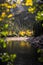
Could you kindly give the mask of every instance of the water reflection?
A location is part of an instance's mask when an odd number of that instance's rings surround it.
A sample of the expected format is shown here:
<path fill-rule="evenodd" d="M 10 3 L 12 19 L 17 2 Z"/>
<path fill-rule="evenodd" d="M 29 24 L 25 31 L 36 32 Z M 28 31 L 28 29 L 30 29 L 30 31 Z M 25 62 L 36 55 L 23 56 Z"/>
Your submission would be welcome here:
<path fill-rule="evenodd" d="M 17 65 L 31 65 L 35 63 L 36 57 L 35 59 L 36 53 L 35 55 L 36 50 L 35 52 L 33 48 L 32 48 L 30 43 L 29 42 L 25 42 L 23 41 L 19 42 L 15 41 L 17 42 L 8 42 L 7 45 L 7 52 L 11 54 L 12 52 L 12 54 L 15 53 L 17 54 L 17 56 L 15 60 L 14 59 L 14 64 Z"/>
<path fill-rule="evenodd" d="M 6 51 L 9 55 L 12 54 L 16 54 L 17 55 L 13 62 L 14 63 L 11 62 L 13 65 L 35 65 L 33 64 L 37 65 L 37 56 L 36 49 L 32 47 L 30 43 L 26 41 L 25 42 L 23 41 L 20 42 L 19 40 L 19 42 L 15 41 L 16 42 L 12 41 L 14 42 L 10 41 L 8 43 L 7 41 L 7 46 L 5 50 L 6 50 Z M 4 64 L 5 65 L 8 63 L 6 62 Z M 7 61 L 9 62 L 11 61 Z M 4 53 L 4 52 L 3 51 L 3 53 Z M 10 64 L 9 63 L 9 65 L 10 65 Z M 2 64 L 2 65 L 3 65 L 3 64 Z"/>
<path fill-rule="evenodd" d="M 30 49 L 31 51 L 31 44 L 28 42 L 23 41 L 19 42 L 15 41 L 15 42 L 8 41 L 10 42 L 7 42 L 7 51 L 9 52 L 10 50 L 10 53 L 16 53 L 23 52 L 21 53 L 25 52 L 23 53 L 27 52 L 25 53 L 29 52 Z M 12 52 L 12 50 L 13 50 L 13 51 Z"/>

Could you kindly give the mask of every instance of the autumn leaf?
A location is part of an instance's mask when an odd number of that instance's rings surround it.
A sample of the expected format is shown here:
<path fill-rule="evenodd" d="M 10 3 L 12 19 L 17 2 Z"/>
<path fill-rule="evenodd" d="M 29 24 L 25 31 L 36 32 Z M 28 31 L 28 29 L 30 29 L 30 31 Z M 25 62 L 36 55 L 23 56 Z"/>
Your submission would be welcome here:
<path fill-rule="evenodd" d="M 14 14 L 10 14 L 9 13 L 8 18 L 11 18 L 13 15 Z"/>

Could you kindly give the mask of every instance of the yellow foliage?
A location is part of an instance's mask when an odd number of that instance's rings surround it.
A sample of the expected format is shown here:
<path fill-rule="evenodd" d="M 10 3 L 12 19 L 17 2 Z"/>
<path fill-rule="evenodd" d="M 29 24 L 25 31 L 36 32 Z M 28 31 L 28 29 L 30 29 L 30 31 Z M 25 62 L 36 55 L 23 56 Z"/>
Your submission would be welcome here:
<path fill-rule="evenodd" d="M 33 35 L 33 31 L 29 30 L 25 30 L 27 31 L 20 31 L 19 34 L 21 36 L 26 36 L 24 35 L 28 36 L 32 36 Z"/>
<path fill-rule="evenodd" d="M 6 15 L 5 11 L 4 13 L 3 11 L 1 17 L 3 17 L 3 19 Z"/>
<path fill-rule="evenodd" d="M 14 14 L 10 14 L 9 13 L 8 18 L 11 18 L 13 15 Z"/>
<path fill-rule="evenodd" d="M 16 6 L 16 4 L 12 4 L 12 8 L 15 8 Z"/>
<path fill-rule="evenodd" d="M 4 19 L 0 18 L 0 22 L 1 21 Z"/>
<path fill-rule="evenodd" d="M 8 4 L 6 3 L 2 4 L 5 6 L 8 6 Z"/>
<path fill-rule="evenodd" d="M 26 0 L 26 1 L 25 5 L 28 6 L 32 6 L 33 4 L 32 0 Z"/>
<path fill-rule="evenodd" d="M 15 31 L 12 33 L 15 35 L 17 35 Z"/>
<path fill-rule="evenodd" d="M 9 9 L 11 8 L 15 8 L 16 6 L 16 4 L 13 4 L 11 5 L 7 3 L 2 3 L 4 4 L 0 4 L 0 6 L 5 7 Z M 9 11 L 9 10 L 8 9 L 8 11 Z"/>
<path fill-rule="evenodd" d="M 0 5 L 0 6 L 4 7 L 3 6 L 5 7 L 9 5 L 6 3 L 4 3 Z"/>
<path fill-rule="evenodd" d="M 4 4 L 0 4 L 0 6 L 4 6 Z"/>
<path fill-rule="evenodd" d="M 7 9 L 6 12 L 10 12 L 10 9 Z"/>
<path fill-rule="evenodd" d="M 33 32 L 34 31 L 27 30 L 26 33 L 27 36 L 32 36 Z"/>
<path fill-rule="evenodd" d="M 12 35 L 12 31 L 9 31 L 8 34 L 11 35 Z"/>
<path fill-rule="evenodd" d="M 20 30 L 19 35 L 24 36 L 25 35 L 25 31 L 21 31 Z"/>
<path fill-rule="evenodd" d="M 28 11 L 31 13 L 34 13 L 36 9 L 35 7 L 31 7 L 29 9 L 28 7 Z"/>
<path fill-rule="evenodd" d="M 9 6 L 5 6 L 10 9 L 11 8 L 13 7 L 11 5 L 7 5 Z"/>

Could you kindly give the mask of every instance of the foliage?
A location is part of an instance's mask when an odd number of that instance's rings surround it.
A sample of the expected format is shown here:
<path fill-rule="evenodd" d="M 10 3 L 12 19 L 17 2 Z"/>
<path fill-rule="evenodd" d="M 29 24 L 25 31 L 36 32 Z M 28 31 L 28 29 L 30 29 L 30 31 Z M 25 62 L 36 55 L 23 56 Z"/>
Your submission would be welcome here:
<path fill-rule="evenodd" d="M 41 21 L 39 20 L 43 20 L 43 11 L 38 11 L 36 18 L 36 20 Z"/>
<path fill-rule="evenodd" d="M 0 38 L 0 47 L 4 49 L 5 47 L 6 49 L 7 45 L 3 38 Z"/>
<path fill-rule="evenodd" d="M 37 51 L 38 54 L 40 54 L 39 58 L 38 56 L 38 61 L 41 62 L 43 62 L 43 49 L 40 49 L 40 47 Z"/>
<path fill-rule="evenodd" d="M 43 57 L 39 57 L 38 60 L 38 61 L 43 62 Z"/>
<path fill-rule="evenodd" d="M 2 21 L 6 18 L 7 19 L 13 17 L 13 13 L 12 15 L 10 9 L 13 8 L 17 7 L 16 6 L 16 4 L 13 4 L 11 5 L 7 3 L 3 3 L 1 4 L 0 5 L 1 10 L 0 8 L 1 15 L 0 16 L 0 21 Z"/>
<path fill-rule="evenodd" d="M 8 53 L 4 53 L 1 57 L 2 57 L 2 62 L 10 61 L 13 62 L 16 57 L 16 54 L 11 54 L 9 55 Z"/>
<path fill-rule="evenodd" d="M 28 6 L 32 6 L 33 5 L 33 1 L 31 0 L 26 0 L 25 3 L 26 1 L 25 5 Z"/>
<path fill-rule="evenodd" d="M 33 35 L 33 31 L 29 30 L 23 31 L 23 30 L 19 32 L 19 35 L 22 36 L 32 36 Z"/>
<path fill-rule="evenodd" d="M 34 6 L 29 8 L 28 7 L 28 12 L 33 13 L 31 14 L 35 13 L 36 9 L 36 7 Z"/>

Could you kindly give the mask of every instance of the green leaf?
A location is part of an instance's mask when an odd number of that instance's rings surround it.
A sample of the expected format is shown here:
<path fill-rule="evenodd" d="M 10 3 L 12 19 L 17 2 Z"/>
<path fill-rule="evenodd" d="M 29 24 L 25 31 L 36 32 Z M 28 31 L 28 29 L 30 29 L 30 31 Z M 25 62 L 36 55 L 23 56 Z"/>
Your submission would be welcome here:
<path fill-rule="evenodd" d="M 7 45 L 5 44 L 7 43 L 3 43 L 3 48 L 6 48 Z"/>
<path fill-rule="evenodd" d="M 3 31 L 2 30 L 1 35 L 6 36 L 8 35 L 8 32 L 7 31 Z"/>
<path fill-rule="evenodd" d="M 40 53 L 42 51 L 39 49 L 38 48 L 37 53 Z"/>
<path fill-rule="evenodd" d="M 43 23 L 42 26 L 43 28 Z"/>
<path fill-rule="evenodd" d="M 39 57 L 38 60 L 41 62 L 43 62 L 43 57 Z"/>
<path fill-rule="evenodd" d="M 8 24 L 4 24 L 6 25 L 3 27 L 8 28 Z"/>
<path fill-rule="evenodd" d="M 0 39 L 0 43 L 4 42 L 4 39 Z"/>
<path fill-rule="evenodd" d="M 13 59 L 17 58 L 16 57 L 16 54 L 13 54 Z"/>

